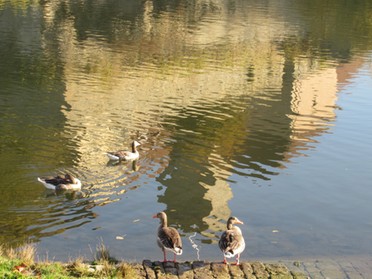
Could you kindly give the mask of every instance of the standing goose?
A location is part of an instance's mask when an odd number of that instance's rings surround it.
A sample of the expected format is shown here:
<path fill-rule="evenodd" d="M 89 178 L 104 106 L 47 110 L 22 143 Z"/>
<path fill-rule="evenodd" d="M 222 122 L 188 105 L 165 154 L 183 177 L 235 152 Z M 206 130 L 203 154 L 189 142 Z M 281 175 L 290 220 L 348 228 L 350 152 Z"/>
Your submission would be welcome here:
<path fill-rule="evenodd" d="M 159 212 L 152 217 L 155 218 L 159 218 L 160 220 L 160 225 L 157 232 L 157 242 L 158 246 L 162 249 L 164 257 L 164 262 L 167 262 L 166 254 L 166 250 L 170 251 L 174 253 L 174 260 L 172 261 L 176 262 L 176 255 L 181 255 L 182 253 L 182 243 L 181 238 L 178 232 L 175 228 L 169 227 L 167 225 L 167 216 L 165 212 Z"/>
<path fill-rule="evenodd" d="M 59 175 L 52 177 L 42 178 L 38 177 L 38 181 L 42 183 L 47 189 L 55 190 L 59 191 L 60 190 L 80 190 L 81 188 L 81 181 L 75 177 L 67 173 L 64 177 Z"/>
<path fill-rule="evenodd" d="M 107 152 L 107 156 L 108 156 L 110 160 L 119 161 L 128 161 L 135 160 L 139 158 L 139 153 L 136 148 L 136 147 L 140 145 L 140 143 L 136 141 L 133 141 L 131 145 L 132 149 L 132 151 L 127 151 L 121 150 L 114 152 Z"/>
<path fill-rule="evenodd" d="M 219 247 L 223 253 L 224 257 L 224 263 L 227 264 L 226 258 L 231 258 L 236 256 L 236 265 L 239 265 L 240 254 L 244 251 L 245 247 L 245 242 L 241 231 L 239 227 L 233 225 L 236 224 L 242 224 L 244 223 L 235 217 L 230 217 L 227 222 L 227 229 L 221 236 L 219 242 Z"/>

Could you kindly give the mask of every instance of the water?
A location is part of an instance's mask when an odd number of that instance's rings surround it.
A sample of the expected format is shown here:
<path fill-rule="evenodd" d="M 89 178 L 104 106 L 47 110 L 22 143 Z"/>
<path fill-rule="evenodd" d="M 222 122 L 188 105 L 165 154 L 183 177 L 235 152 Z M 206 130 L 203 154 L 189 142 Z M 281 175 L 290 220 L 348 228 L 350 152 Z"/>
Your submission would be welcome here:
<path fill-rule="evenodd" d="M 372 248 L 371 197 L 371 159 L 372 49 L 370 16 L 372 7 L 368 0 L 342 4 L 338 1 L 286 1 L 99 1 L 94 3 L 82 1 L 0 1 L 0 195 L 0 242 L 16 246 L 29 242 L 37 243 L 39 256 L 62 261 L 82 255 L 92 259 L 97 244 L 103 241 L 115 258 L 129 260 L 160 259 L 162 255 L 155 243 L 155 233 L 158 223 L 151 215 L 165 209 L 171 224 L 180 230 L 184 243 L 184 254 L 179 259 L 220 259 L 217 242 L 229 215 L 235 215 L 246 223 L 241 227 L 248 245 L 242 259 L 317 257 L 322 256 L 371 255 Z M 45 189 L 35 178 L 68 171 L 84 181 L 80 192 L 57 195 Z M 108 162 L 105 151 L 128 148 L 133 139 L 141 142 L 139 162 L 115 164 Z"/>

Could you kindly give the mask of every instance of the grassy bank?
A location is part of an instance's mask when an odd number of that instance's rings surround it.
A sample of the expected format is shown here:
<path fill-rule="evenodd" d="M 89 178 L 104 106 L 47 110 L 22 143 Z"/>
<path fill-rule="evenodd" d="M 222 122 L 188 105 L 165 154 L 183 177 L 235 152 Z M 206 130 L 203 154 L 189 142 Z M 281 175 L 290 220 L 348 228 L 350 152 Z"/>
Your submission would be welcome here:
<path fill-rule="evenodd" d="M 35 260 L 36 250 L 36 246 L 32 244 L 26 245 L 17 249 L 0 246 L 0 278 L 15 278 L 19 279 L 28 278 L 48 278 L 52 279 L 83 278 L 124 278 L 129 279 L 140 278 L 223 278 L 227 279 L 240 278 L 303 279 L 309 278 L 300 271 L 289 270 L 287 266 L 281 263 L 243 262 L 239 266 L 233 265 L 227 265 L 220 262 L 196 261 L 191 262 L 187 261 L 174 263 L 169 261 L 165 263 L 158 261 L 143 260 L 142 264 L 120 262 L 110 256 L 109 252 L 103 243 L 99 243 L 94 252 L 94 261 L 88 262 L 81 258 L 71 260 L 67 263 L 56 262 L 45 260 Z M 328 278 L 345 278 L 341 276 L 331 276 Z"/>
<path fill-rule="evenodd" d="M 35 261 L 36 250 L 36 246 L 31 243 L 17 249 L 0 246 L 0 278 L 48 278 L 53 279 L 58 278 L 62 279 L 67 278 L 138 278 L 137 271 L 132 267 L 134 266 L 127 263 L 120 263 L 116 260 L 110 257 L 109 252 L 102 243 L 97 245 L 95 259 L 93 262 L 87 262 L 80 258 L 71 261 L 67 263 L 55 262 L 51 262 L 47 260 L 41 261 Z"/>

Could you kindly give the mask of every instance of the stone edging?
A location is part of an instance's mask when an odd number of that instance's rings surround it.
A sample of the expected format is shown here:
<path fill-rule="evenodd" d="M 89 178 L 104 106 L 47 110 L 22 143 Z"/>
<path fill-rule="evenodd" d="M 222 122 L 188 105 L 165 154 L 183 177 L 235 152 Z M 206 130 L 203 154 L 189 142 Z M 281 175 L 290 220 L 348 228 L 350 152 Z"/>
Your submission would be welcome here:
<path fill-rule="evenodd" d="M 233 265 L 228 265 L 218 262 L 211 262 L 199 261 L 178 263 L 168 262 L 164 263 L 157 261 L 143 260 L 142 265 L 138 264 L 131 265 L 140 278 L 155 279 L 175 278 L 186 279 L 200 279 L 217 278 L 221 279 L 240 278 L 256 279 L 260 278 L 275 279 L 305 279 L 309 277 L 299 272 L 290 271 L 285 265 L 278 263 L 270 263 L 270 264 L 259 262 L 242 262 L 239 266 Z"/>

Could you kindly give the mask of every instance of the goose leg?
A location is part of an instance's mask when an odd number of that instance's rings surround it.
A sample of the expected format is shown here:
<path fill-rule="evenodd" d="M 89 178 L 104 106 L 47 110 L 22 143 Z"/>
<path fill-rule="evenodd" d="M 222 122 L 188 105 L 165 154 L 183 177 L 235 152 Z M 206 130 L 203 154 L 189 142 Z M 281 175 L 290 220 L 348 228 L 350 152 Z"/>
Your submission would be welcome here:
<path fill-rule="evenodd" d="M 166 253 L 165 249 L 163 249 L 163 255 L 164 259 L 163 262 L 167 262 Z"/>
<path fill-rule="evenodd" d="M 225 255 L 224 258 L 223 263 L 226 264 L 227 264 L 227 261 Z"/>
<path fill-rule="evenodd" d="M 176 263 L 176 254 L 174 254 L 174 263 Z"/>
<path fill-rule="evenodd" d="M 236 258 L 236 262 L 235 265 L 239 265 L 240 263 L 240 254 L 238 254 Z"/>

